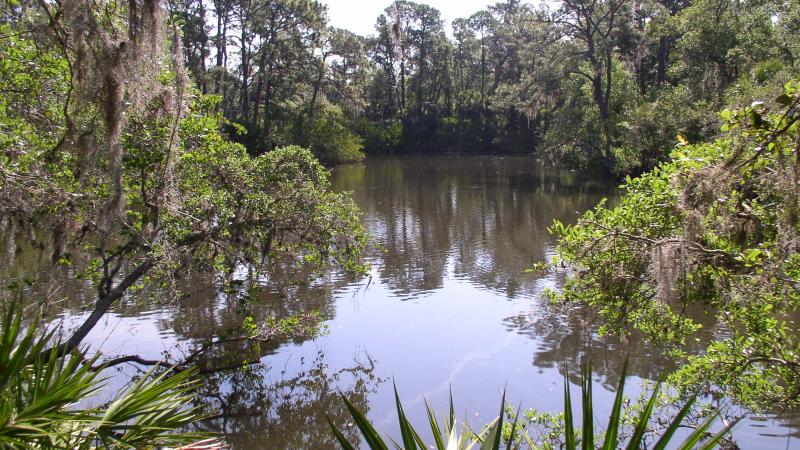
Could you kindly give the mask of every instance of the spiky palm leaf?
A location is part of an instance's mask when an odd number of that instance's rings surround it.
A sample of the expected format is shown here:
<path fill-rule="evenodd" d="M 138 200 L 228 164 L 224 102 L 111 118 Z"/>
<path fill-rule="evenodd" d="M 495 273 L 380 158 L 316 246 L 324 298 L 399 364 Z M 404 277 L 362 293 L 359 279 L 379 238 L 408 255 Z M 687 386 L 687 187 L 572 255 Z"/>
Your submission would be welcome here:
<path fill-rule="evenodd" d="M 479 445 L 480 450 L 500 450 L 502 446 L 503 413 L 505 406 L 505 392 L 502 399 L 500 415 L 479 433 L 471 433 L 465 424 L 460 433 L 456 430 L 452 393 L 450 397 L 450 410 L 442 430 L 431 407 L 426 403 L 429 426 L 434 441 L 430 447 L 439 450 L 470 450 Z M 591 390 L 592 386 L 590 364 L 585 361 L 582 365 L 581 399 L 583 428 L 576 432 L 568 378 L 564 379 L 564 420 L 565 430 L 564 441 L 566 450 L 595 450 L 594 415 Z M 668 445 L 683 450 L 698 448 L 705 450 L 714 448 L 739 420 L 734 421 L 715 434 L 709 432 L 711 426 L 719 416 L 720 412 L 716 410 L 681 443 L 675 442 L 675 433 L 689 413 L 697 397 L 692 395 L 686 402 L 654 445 L 653 449 L 662 450 Z M 605 450 L 611 450 L 624 446 L 618 440 L 623 412 L 623 393 L 627 370 L 627 360 L 622 372 L 601 448 Z M 643 449 L 645 437 L 662 382 L 659 380 L 640 414 L 634 423 L 633 432 L 625 447 L 629 450 Z M 373 450 L 387 450 L 391 448 L 383 439 L 366 417 L 346 397 L 342 397 L 368 447 Z M 395 398 L 403 446 L 394 443 L 394 448 L 409 450 L 427 448 L 417 431 L 407 419 L 395 386 Z M 517 431 L 517 413 L 511 426 L 511 438 L 505 444 L 505 450 L 519 449 L 525 446 L 534 450 L 550 448 L 548 443 L 537 443 L 523 430 Z M 347 450 L 355 448 L 329 420 L 333 432 L 343 449 Z"/>
<path fill-rule="evenodd" d="M 0 334 L 0 448 L 72 449 L 164 447 L 186 444 L 205 436 L 200 434 L 174 432 L 202 418 L 201 412 L 189 406 L 195 385 L 191 380 L 192 370 L 170 375 L 156 374 L 156 367 L 115 396 L 104 408 L 91 407 L 78 409 L 75 405 L 86 401 L 99 392 L 103 380 L 92 367 L 97 358 L 87 358 L 81 351 L 62 356 L 54 346 L 54 333 L 39 333 L 37 323 L 24 327 L 20 310 L 12 305 L 2 319 Z"/>

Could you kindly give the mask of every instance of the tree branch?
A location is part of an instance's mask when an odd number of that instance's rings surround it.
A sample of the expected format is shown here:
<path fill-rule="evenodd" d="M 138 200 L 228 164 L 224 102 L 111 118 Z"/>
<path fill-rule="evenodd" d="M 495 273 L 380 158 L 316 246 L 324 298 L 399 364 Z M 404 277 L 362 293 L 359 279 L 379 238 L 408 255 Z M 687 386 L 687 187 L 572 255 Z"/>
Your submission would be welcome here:
<path fill-rule="evenodd" d="M 127 290 L 132 286 L 146 273 L 155 265 L 155 259 L 149 258 L 140 264 L 112 289 L 104 296 L 98 299 L 93 310 L 90 315 L 72 335 L 68 340 L 56 347 L 57 351 L 59 355 L 65 355 L 77 349 L 83 340 L 107 312 L 113 303 L 124 295 Z M 46 358 L 54 349 L 46 349 L 41 355 Z"/>

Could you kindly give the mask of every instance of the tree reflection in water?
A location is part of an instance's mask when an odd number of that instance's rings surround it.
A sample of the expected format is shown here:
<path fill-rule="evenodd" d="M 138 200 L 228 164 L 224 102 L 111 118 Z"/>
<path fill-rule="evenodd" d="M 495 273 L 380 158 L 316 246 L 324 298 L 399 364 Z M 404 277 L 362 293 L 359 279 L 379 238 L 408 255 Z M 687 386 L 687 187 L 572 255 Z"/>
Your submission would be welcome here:
<path fill-rule="evenodd" d="M 225 294 L 218 294 L 217 280 L 182 273 L 186 297 L 172 303 L 146 292 L 124 299 L 91 345 L 112 352 L 135 352 L 158 359 L 160 350 L 174 351 L 176 358 L 194 352 L 202 343 L 241 332 L 241 321 L 248 315 L 257 323 L 315 310 L 332 331 L 313 343 L 305 336 L 255 345 L 240 342 L 214 348 L 203 362 L 206 369 L 250 361 L 257 364 L 233 372 L 208 374 L 203 401 L 219 408 L 222 414 L 204 425 L 228 433 L 233 449 L 335 448 L 322 414 L 327 412 L 341 428 L 355 436 L 336 393 L 337 387 L 376 420 L 394 420 L 394 397 L 377 375 L 397 377 L 405 399 L 417 398 L 419 408 L 408 407 L 415 423 L 426 422 L 421 397 L 445 404 L 448 384 L 452 384 L 457 401 L 468 403 L 470 413 L 482 413 L 473 425 L 482 426 L 484 417 L 495 414 L 498 396 L 487 384 L 508 382 L 509 392 L 526 406 L 553 412 L 561 408 L 561 372 L 566 366 L 572 381 L 577 383 L 580 355 L 591 354 L 595 378 L 606 388 L 594 390 L 600 406 L 611 401 L 625 355 L 630 354 L 631 383 L 656 378 L 669 363 L 658 350 L 633 337 L 629 342 L 599 335 L 593 312 L 570 305 L 555 308 L 542 298 L 543 289 L 563 286 L 564 272 L 526 272 L 535 262 L 550 261 L 556 243 L 546 230 L 554 219 L 570 223 L 605 196 L 615 197 L 614 184 L 537 168 L 534 159 L 521 157 L 438 157 L 371 158 L 362 164 L 335 168 L 332 180 L 338 191 L 352 191 L 376 245 L 369 251 L 373 278 L 354 282 L 331 272 L 306 283 L 310 274 L 297 267 L 277 263 L 264 279 L 253 279 L 244 271 L 236 274 Z M 92 288 L 69 268 L 55 268 L 64 281 L 59 295 L 71 300 L 62 305 L 65 317 L 81 314 Z M 784 425 L 771 418 L 740 427 L 739 435 L 755 441 L 768 434 L 797 432 L 795 419 L 786 416 Z M 705 347 L 711 335 L 727 332 L 721 324 L 703 322 L 714 316 L 697 309 L 685 311 L 705 326 L 702 342 L 691 342 L 690 353 Z M 369 359 L 351 364 L 346 354 L 354 348 L 366 349 L 380 361 L 375 367 Z M 306 355 L 300 367 L 275 361 Z M 318 346 L 329 354 L 316 354 Z"/>
<path fill-rule="evenodd" d="M 503 321 L 506 329 L 538 341 L 538 347 L 532 357 L 532 365 L 542 368 L 562 367 L 568 370 L 569 379 L 577 385 L 581 380 L 580 361 L 585 354 L 590 356 L 595 379 L 601 382 L 609 390 L 614 390 L 619 380 L 623 363 L 628 360 L 628 375 L 643 379 L 656 380 L 662 373 L 675 368 L 675 362 L 665 355 L 664 349 L 644 342 L 638 334 L 634 333 L 623 339 L 613 335 L 601 335 L 599 331 L 600 324 L 592 310 L 586 306 L 568 305 L 552 305 L 545 301 L 539 300 L 529 311 L 508 317 Z M 691 354 L 698 354 L 708 343 L 714 333 L 704 332 L 700 341 L 687 342 L 685 350 Z M 717 324 L 707 320 L 703 325 L 705 330 L 713 330 Z"/>
<path fill-rule="evenodd" d="M 549 258 L 555 243 L 547 231 L 554 219 L 570 222 L 577 217 L 577 212 L 593 208 L 602 197 L 614 194 L 614 182 L 581 178 L 574 174 L 542 169 L 527 157 L 453 157 L 434 158 L 414 157 L 369 160 L 364 164 L 339 168 L 334 171 L 332 181 L 336 190 L 351 191 L 364 214 L 365 225 L 381 249 L 375 257 L 379 277 L 397 296 L 407 298 L 441 289 L 448 277 L 467 279 L 479 287 L 502 293 L 510 299 L 535 293 L 536 276 L 521 276 L 533 262 Z"/>
<path fill-rule="evenodd" d="M 312 361 L 301 361 L 300 367 L 291 374 L 284 368 L 276 381 L 277 369 L 261 364 L 237 371 L 211 375 L 206 378 L 202 392 L 201 401 L 217 410 L 220 414 L 202 424 L 201 428 L 226 434 L 229 445 L 239 449 L 336 449 L 336 442 L 326 420 L 326 416 L 353 441 L 358 440 L 358 434 L 342 401 L 339 392 L 343 393 L 362 411 L 369 412 L 368 394 L 378 391 L 378 387 L 384 380 L 374 375 L 375 363 L 366 355 L 363 361 L 355 361 L 352 367 L 331 371 L 325 360 L 325 352 L 319 351 Z"/>

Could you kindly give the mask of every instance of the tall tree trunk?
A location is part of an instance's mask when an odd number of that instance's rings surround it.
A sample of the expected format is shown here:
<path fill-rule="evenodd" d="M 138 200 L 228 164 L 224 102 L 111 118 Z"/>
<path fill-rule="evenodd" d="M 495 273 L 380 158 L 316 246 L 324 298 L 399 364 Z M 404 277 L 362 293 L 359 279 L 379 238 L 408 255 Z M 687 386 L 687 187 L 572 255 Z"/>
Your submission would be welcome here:
<path fill-rule="evenodd" d="M 247 121 L 250 115 L 249 104 L 249 79 L 250 75 L 249 60 L 250 57 L 247 42 L 247 27 L 242 19 L 241 42 L 241 104 L 242 112 L 241 116 L 243 120 Z"/>
<path fill-rule="evenodd" d="M 613 54 L 609 50 L 606 56 L 605 91 L 603 94 L 603 98 L 601 111 L 604 111 L 603 116 L 603 128 L 605 137 L 603 157 L 609 156 L 612 143 L 612 135 L 610 116 L 610 105 L 612 86 L 613 64 Z"/>
<path fill-rule="evenodd" d="M 481 111 L 483 115 L 486 105 L 486 71 L 487 67 L 486 58 L 486 51 L 484 43 L 482 37 L 481 46 L 481 87 L 480 91 L 481 101 Z"/>
<path fill-rule="evenodd" d="M 258 63 L 259 69 L 256 88 L 254 93 L 253 108 L 252 123 L 256 125 L 258 124 L 260 104 L 265 75 L 266 53 L 267 55 L 266 49 L 262 48 L 261 56 Z"/>
<path fill-rule="evenodd" d="M 231 117 L 234 107 L 233 102 L 228 93 L 228 84 L 224 82 L 227 74 L 227 44 L 224 44 L 222 50 L 222 64 L 220 73 L 220 77 L 222 77 L 222 86 L 221 91 L 223 106 L 223 114 L 227 117 Z M 227 36 L 228 23 L 226 18 L 223 24 L 223 36 Z"/>
<path fill-rule="evenodd" d="M 323 58 L 320 64 L 317 77 L 315 81 L 309 106 L 309 116 L 313 125 L 315 116 L 316 108 L 315 108 L 320 89 L 324 78 L 326 67 L 326 55 L 323 55 Z"/>
<path fill-rule="evenodd" d="M 417 73 L 415 78 L 417 82 L 416 88 L 414 94 L 416 106 L 415 106 L 418 111 L 424 110 L 425 100 L 425 85 L 429 77 L 427 66 L 427 46 L 425 38 L 426 34 L 426 29 L 424 25 L 420 31 L 421 37 L 421 42 L 419 46 L 418 65 Z"/>
<path fill-rule="evenodd" d="M 263 131 L 267 137 L 271 132 L 271 111 L 273 84 L 273 68 L 271 63 L 269 64 L 267 73 L 266 82 L 264 108 Z"/>
<path fill-rule="evenodd" d="M 228 13 L 223 10 L 222 0 L 214 0 L 215 14 L 217 18 L 217 34 L 215 39 L 216 55 L 216 66 L 217 72 L 215 78 L 214 94 L 220 94 L 222 87 L 222 79 L 224 70 L 225 57 L 226 28 L 225 17 Z"/>
<path fill-rule="evenodd" d="M 401 46 L 401 53 L 400 76 L 400 81 L 401 95 L 400 104 L 401 114 L 405 114 L 406 108 L 406 82 L 405 53 L 405 49 Z"/>
<path fill-rule="evenodd" d="M 203 25 L 200 44 L 201 45 L 200 54 L 200 68 L 201 74 L 200 87 L 203 94 L 208 94 L 208 85 L 206 60 L 209 56 L 208 41 L 208 35 L 205 30 L 204 24 L 206 23 L 206 12 L 205 7 L 202 1 L 199 2 L 199 13 L 201 21 Z"/>
<path fill-rule="evenodd" d="M 668 37 L 662 35 L 659 39 L 659 46 L 657 54 L 657 63 L 656 84 L 660 86 L 665 80 L 666 66 L 667 66 L 669 51 L 669 42 Z"/>
<path fill-rule="evenodd" d="M 601 129 L 603 133 L 603 144 L 602 153 L 604 158 L 609 152 L 611 143 L 609 122 L 610 114 L 609 108 L 610 100 L 612 67 L 612 50 L 606 50 L 606 55 L 600 55 L 602 60 L 598 58 L 597 50 L 595 45 L 594 36 L 589 30 L 586 34 L 587 50 L 586 56 L 592 67 L 592 74 L 591 78 L 592 88 L 592 97 L 594 102 L 598 109 Z"/>

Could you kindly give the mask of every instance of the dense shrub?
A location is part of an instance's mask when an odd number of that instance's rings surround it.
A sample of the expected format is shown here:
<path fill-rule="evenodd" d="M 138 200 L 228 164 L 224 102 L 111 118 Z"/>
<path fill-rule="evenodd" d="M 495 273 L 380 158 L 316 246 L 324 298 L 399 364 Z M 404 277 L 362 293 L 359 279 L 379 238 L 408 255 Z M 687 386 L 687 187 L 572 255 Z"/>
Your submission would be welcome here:
<path fill-rule="evenodd" d="M 327 106 L 319 112 L 312 125 L 310 141 L 311 149 L 320 160 L 327 163 L 336 163 L 360 161 L 366 156 L 363 152 L 365 141 L 351 130 L 347 121 L 340 109 L 334 106 Z"/>
<path fill-rule="evenodd" d="M 800 117 L 800 82 L 787 83 L 785 92 L 772 103 L 756 102 L 744 109 L 722 111 L 722 137 L 712 142 L 676 146 L 669 161 L 636 179 L 627 179 L 622 200 L 613 209 L 602 205 L 584 215 L 574 227 L 556 222 L 551 230 L 559 237 L 559 255 L 574 266 L 575 273 L 560 298 L 596 306 L 604 322 L 603 332 L 623 334 L 637 330 L 653 341 L 670 346 L 672 354 L 686 363 L 672 378 L 684 386 L 702 385 L 711 390 L 722 388 L 722 392 L 753 408 L 800 405 L 800 338 L 797 334 L 796 311 L 800 304 L 800 169 L 798 122 Z M 702 328 L 711 341 L 700 354 L 689 354 L 687 345 L 699 339 Z M 704 324 L 689 315 L 688 310 L 705 311 Z"/>

